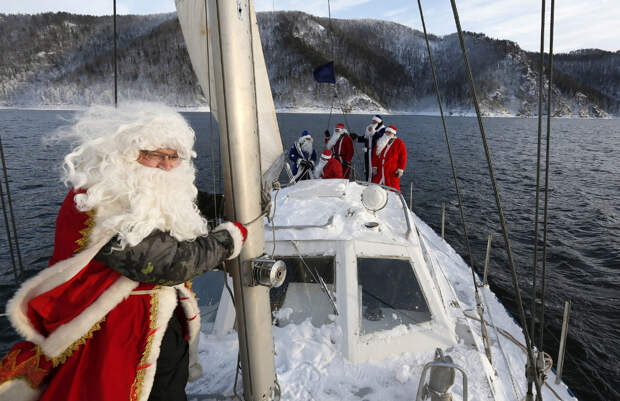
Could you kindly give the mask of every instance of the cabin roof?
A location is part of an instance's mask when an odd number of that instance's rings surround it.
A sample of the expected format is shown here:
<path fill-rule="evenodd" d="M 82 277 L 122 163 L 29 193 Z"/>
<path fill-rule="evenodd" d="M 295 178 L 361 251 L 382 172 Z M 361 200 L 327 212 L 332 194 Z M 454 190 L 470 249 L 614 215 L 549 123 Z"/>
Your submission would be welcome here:
<path fill-rule="evenodd" d="M 408 243 L 407 234 L 408 227 L 405 213 L 410 213 L 403 204 L 398 194 L 387 190 L 388 200 L 384 208 L 375 212 L 368 210 L 362 203 L 361 197 L 366 185 L 341 179 L 328 179 L 324 180 L 306 180 L 272 193 L 272 206 L 271 213 L 275 227 L 276 240 L 356 240 L 385 243 L 404 244 Z M 265 241 L 273 241 L 272 224 L 265 218 Z M 369 228 L 366 223 L 379 223 L 377 227 Z"/>

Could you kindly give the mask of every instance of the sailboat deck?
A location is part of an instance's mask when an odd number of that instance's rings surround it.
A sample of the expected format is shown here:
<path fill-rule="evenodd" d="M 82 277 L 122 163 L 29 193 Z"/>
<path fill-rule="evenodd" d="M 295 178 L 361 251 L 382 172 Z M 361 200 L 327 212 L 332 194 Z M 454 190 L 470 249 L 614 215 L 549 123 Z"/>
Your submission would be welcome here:
<path fill-rule="evenodd" d="M 339 179 L 311 180 L 303 181 L 274 193 L 272 210 L 273 224 L 265 219 L 265 241 L 273 241 L 272 231 L 275 227 L 275 241 L 290 240 L 307 240 L 320 238 L 322 240 L 356 240 L 372 242 L 404 245 L 409 244 L 407 217 L 408 210 L 397 193 L 387 191 L 388 201 L 384 208 L 375 212 L 368 210 L 362 203 L 361 195 L 366 185 Z"/>

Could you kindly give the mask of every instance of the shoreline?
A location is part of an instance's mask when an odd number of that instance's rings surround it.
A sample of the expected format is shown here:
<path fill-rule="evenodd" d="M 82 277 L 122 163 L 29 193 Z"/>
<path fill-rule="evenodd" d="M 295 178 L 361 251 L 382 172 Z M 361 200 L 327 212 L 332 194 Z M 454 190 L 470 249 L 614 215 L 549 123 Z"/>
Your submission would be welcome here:
<path fill-rule="evenodd" d="M 80 111 L 85 110 L 90 106 L 74 105 L 46 105 L 44 106 L 0 106 L 0 112 L 6 110 L 43 111 Z M 355 115 L 372 115 L 377 114 L 397 116 L 417 116 L 440 117 L 439 111 L 406 111 L 366 110 L 352 110 L 346 114 Z M 329 109 L 298 107 L 300 108 L 276 108 L 276 114 L 331 114 Z M 191 113 L 198 112 L 209 112 L 209 106 L 170 106 L 179 112 L 187 112 Z M 567 116 L 554 116 L 553 119 L 606 120 L 620 119 L 620 116 L 594 117 L 582 117 L 569 115 Z M 483 115 L 483 118 L 517 118 L 534 119 L 539 116 L 528 116 L 496 113 L 491 115 Z M 476 117 L 475 112 L 453 112 L 445 114 L 446 117 Z"/>

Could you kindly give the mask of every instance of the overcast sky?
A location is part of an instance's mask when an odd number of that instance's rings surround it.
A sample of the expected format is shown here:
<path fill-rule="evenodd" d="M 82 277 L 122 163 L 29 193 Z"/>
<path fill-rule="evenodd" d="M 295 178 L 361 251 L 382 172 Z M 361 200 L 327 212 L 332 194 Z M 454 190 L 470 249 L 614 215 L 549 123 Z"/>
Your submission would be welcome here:
<path fill-rule="evenodd" d="M 563 52 L 584 48 L 598 48 L 611 51 L 620 50 L 620 0 L 563 0 L 556 2 L 554 40 L 554 52 Z M 516 41 L 522 48 L 532 51 L 539 51 L 541 0 L 457 0 L 462 29 L 486 34 L 491 37 Z M 370 18 L 394 21 L 418 29 L 422 29 L 416 0 L 330 0 L 332 18 Z M 0 0 L 0 13 L 37 13 L 49 11 L 65 11 L 75 13 L 98 15 L 112 14 L 113 0 Z M 422 0 L 426 24 L 430 33 L 441 35 L 456 32 L 449 0 Z M 299 10 L 322 16 L 328 16 L 328 0 L 255 0 L 257 11 L 288 10 Z M 117 0 L 117 13 L 122 14 L 148 14 L 174 11 L 174 0 Z M 547 0 L 546 5 L 548 16 L 551 1 Z M 547 39 L 549 23 L 547 19 Z"/>

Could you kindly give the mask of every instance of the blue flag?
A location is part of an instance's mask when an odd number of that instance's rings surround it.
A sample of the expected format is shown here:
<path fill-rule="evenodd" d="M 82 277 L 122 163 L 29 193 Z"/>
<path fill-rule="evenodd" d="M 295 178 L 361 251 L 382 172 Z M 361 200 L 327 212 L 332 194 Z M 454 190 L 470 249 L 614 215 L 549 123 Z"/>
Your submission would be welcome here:
<path fill-rule="evenodd" d="M 335 84 L 334 62 L 332 61 L 328 63 L 318 67 L 313 70 L 313 74 L 316 81 L 319 82 L 331 83 Z"/>

